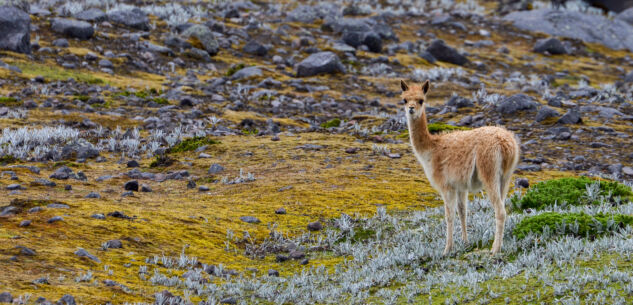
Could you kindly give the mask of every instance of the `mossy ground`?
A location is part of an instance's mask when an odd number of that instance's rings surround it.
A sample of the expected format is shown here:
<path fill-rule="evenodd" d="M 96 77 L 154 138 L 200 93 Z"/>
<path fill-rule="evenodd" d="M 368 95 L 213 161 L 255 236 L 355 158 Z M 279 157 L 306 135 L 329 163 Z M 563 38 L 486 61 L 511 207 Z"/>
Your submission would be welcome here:
<path fill-rule="evenodd" d="M 118 301 L 150 301 L 153 293 L 160 290 L 139 279 L 137 272 L 145 257 L 159 253 L 177 256 L 185 244 L 190 245 L 186 253 L 210 264 L 224 264 L 227 268 L 242 270 L 252 267 L 264 272 L 271 268 L 288 275 L 304 267 L 297 262 L 276 263 L 273 256 L 260 260 L 245 257 L 242 249 L 224 250 L 227 230 L 237 233 L 247 231 L 256 240 L 263 240 L 269 234 L 269 225 L 276 223 L 278 230 L 292 235 L 304 232 L 308 222 L 339 217 L 341 213 L 369 215 L 375 213 L 377 206 L 383 206 L 393 212 L 404 212 L 442 204 L 436 192 L 431 188 L 406 144 L 390 145 L 392 151 L 403 153 L 401 160 L 372 155 L 371 143 L 357 143 L 353 137 L 310 133 L 286 137 L 275 143 L 268 137 L 240 136 L 224 137 L 221 144 L 209 145 L 205 152 L 213 156 L 209 159 L 197 159 L 195 152 L 183 152 L 175 164 L 160 171 L 188 169 L 200 185 L 210 186 L 209 193 L 186 188 L 187 181 L 168 180 L 164 182 L 142 181 L 154 189 L 153 193 L 137 193 L 130 197 L 121 197 L 126 179 L 122 177 L 109 180 L 107 184 L 97 183 L 92 178 L 85 182 L 73 180 L 59 181 L 56 187 L 28 187 L 18 198 L 57 201 L 70 205 L 71 209 L 48 209 L 36 214 L 22 213 L 15 217 L 0 219 L 0 240 L 4 246 L 0 255 L 0 267 L 7 272 L 0 279 L 0 286 L 11 287 L 14 294 L 30 293 L 56 299 L 69 292 L 91 304 L 114 299 Z M 96 280 L 112 279 L 132 289 L 132 294 L 113 288 L 95 290 L 91 283 L 75 283 L 74 276 L 91 269 Z M 97 163 L 90 161 L 79 168 L 90 177 L 121 173 L 129 170 L 116 162 Z M 11 168 L 21 176 L 19 182 L 0 178 L 1 185 L 18 182 L 27 185 L 34 179 L 50 175 L 55 168 L 52 164 L 36 176 L 25 169 Z M 256 181 L 234 185 L 204 182 L 219 180 L 222 176 L 237 177 L 240 169 L 255 174 Z M 19 251 L 13 247 L 23 244 L 37 251 L 37 257 L 18 256 L 17 263 L 8 260 Z M 89 217 L 94 214 L 120 211 L 136 219 L 130 220 L 109 217 L 104 221 Z M 101 265 L 78 257 L 73 253 L 80 246 L 101 259 Z M 343 258 L 324 255 L 311 259 L 311 264 L 334 265 Z M 124 249 L 99 250 L 101 243 L 113 239 L 122 239 Z M 213 163 L 221 163 L 227 170 L 216 176 L 209 176 L 205 170 Z M 317 144 L 326 146 L 319 151 L 305 151 L 296 147 L 304 144 Z M 569 175 L 568 173 L 544 172 L 530 178 L 539 179 Z M 261 224 L 250 224 L 239 221 L 239 216 L 259 217 Z M 52 285 L 33 285 L 32 280 L 48 275 Z M 100 191 L 102 199 L 85 199 L 84 195 L 93 190 Z M 49 224 L 45 220 L 57 215 L 63 215 L 65 221 Z M 353 146 L 361 148 L 356 155 L 345 154 L 345 149 Z M 34 221 L 30 227 L 18 228 L 19 222 L 25 219 Z M 287 211 L 287 215 L 276 215 L 273 210 L 283 206 Z M 150 159 L 141 162 L 141 170 L 149 170 Z M 73 191 L 64 191 L 64 184 L 72 184 Z M 292 184 L 290 190 L 279 189 Z M 113 275 L 103 269 L 106 264 Z M 250 151 L 253 155 L 244 155 L 243 151 Z M 180 161 L 192 162 L 188 166 Z M 138 262 L 125 267 L 131 261 Z"/>

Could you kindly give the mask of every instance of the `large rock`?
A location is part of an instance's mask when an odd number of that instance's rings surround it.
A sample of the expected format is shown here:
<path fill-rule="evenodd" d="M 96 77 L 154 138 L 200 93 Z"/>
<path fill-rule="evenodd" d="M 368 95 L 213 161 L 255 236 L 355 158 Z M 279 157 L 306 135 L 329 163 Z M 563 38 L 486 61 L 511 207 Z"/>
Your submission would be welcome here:
<path fill-rule="evenodd" d="M 138 8 L 127 9 L 122 7 L 121 9 L 117 9 L 108 11 L 107 16 L 109 21 L 113 23 L 120 24 L 136 29 L 144 31 L 149 31 L 150 29 L 149 18 L 145 12 Z"/>
<path fill-rule="evenodd" d="M 331 73 L 336 73 L 338 72 L 345 73 L 345 69 L 337 55 L 331 52 L 320 52 L 312 54 L 299 63 L 296 68 L 297 72 L 297 77 L 307 77 L 316 75 L 320 74 Z"/>
<path fill-rule="evenodd" d="M 445 44 L 444 40 L 435 39 L 426 50 L 429 53 L 436 59 L 440 61 L 451 63 L 458 65 L 463 65 L 468 64 L 469 60 L 455 49 Z"/>
<path fill-rule="evenodd" d="M 293 10 L 287 13 L 286 20 L 290 22 L 299 22 L 312 24 L 317 19 L 323 19 L 327 17 L 338 17 L 342 15 L 338 6 L 332 3 L 321 3 L 313 6 L 305 5 L 299 5 Z"/>
<path fill-rule="evenodd" d="M 51 24 L 51 27 L 53 31 L 73 38 L 77 38 L 82 40 L 86 40 L 90 38 L 94 35 L 94 29 L 90 23 L 83 21 L 76 20 L 70 19 L 58 18 L 54 18 Z"/>
<path fill-rule="evenodd" d="M 342 40 L 348 45 L 356 48 L 362 45 L 366 45 L 370 51 L 378 53 L 382 51 L 382 39 L 379 34 L 373 31 L 364 32 L 354 31 L 347 31 L 343 33 Z"/>
<path fill-rule="evenodd" d="M 219 50 L 219 45 L 214 36 L 212 32 L 208 27 L 204 25 L 197 24 L 190 27 L 182 33 L 183 36 L 189 38 L 194 46 L 200 48 L 200 47 L 207 51 L 209 55 L 213 56 L 217 54 Z"/>
<path fill-rule="evenodd" d="M 30 18 L 28 14 L 18 8 L 9 6 L 0 6 L 0 50 L 7 50 L 22 53 L 31 53 L 30 42 Z"/>
<path fill-rule="evenodd" d="M 536 42 L 533 48 L 534 52 L 540 53 L 544 53 L 546 52 L 553 55 L 566 54 L 567 51 L 561 41 L 555 38 L 544 38 L 546 39 L 541 39 Z"/>
<path fill-rule="evenodd" d="M 535 110 L 539 104 L 533 100 L 530 96 L 523 94 L 517 94 L 506 98 L 499 103 L 496 107 L 496 111 L 497 111 L 503 114 L 513 114 L 519 111 L 528 111 Z"/>
<path fill-rule="evenodd" d="M 97 8 L 91 8 L 86 10 L 85 10 L 78 13 L 74 15 L 75 18 L 80 20 L 94 22 L 101 22 L 106 20 L 107 18 L 106 14 L 101 10 Z"/>
<path fill-rule="evenodd" d="M 558 117 L 560 114 L 555 110 L 547 106 L 543 106 L 538 112 L 535 119 L 536 122 L 540 122 L 552 117 Z"/>
<path fill-rule="evenodd" d="M 559 124 L 577 124 L 582 122 L 582 119 L 578 110 L 574 109 L 569 109 L 558 121 Z"/>
<path fill-rule="evenodd" d="M 633 51 L 633 26 L 632 26 L 620 18 L 612 20 L 600 15 L 592 15 L 574 11 L 564 10 L 540 9 L 538 10 L 513 12 L 505 16 L 504 20 L 510 21 L 517 27 L 524 30 L 546 33 L 550 35 L 577 39 L 591 43 L 599 43 L 613 49 L 627 49 Z"/>

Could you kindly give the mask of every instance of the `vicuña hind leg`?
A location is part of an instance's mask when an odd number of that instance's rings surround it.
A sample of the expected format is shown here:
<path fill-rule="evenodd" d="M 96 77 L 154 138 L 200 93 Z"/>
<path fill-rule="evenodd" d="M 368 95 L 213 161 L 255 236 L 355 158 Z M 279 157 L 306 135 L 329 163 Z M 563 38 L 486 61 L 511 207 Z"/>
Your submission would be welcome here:
<path fill-rule="evenodd" d="M 451 251 L 453 244 L 454 219 L 455 214 L 455 210 L 457 203 L 457 194 L 454 190 L 450 190 L 445 192 L 443 196 L 445 209 L 446 233 L 446 245 L 444 250 L 443 255 L 447 255 Z"/>
<path fill-rule="evenodd" d="M 502 246 L 503 238 L 503 234 L 506 216 L 506 212 L 504 202 L 501 200 L 504 198 L 501 193 L 503 189 L 501 183 L 501 176 L 502 176 L 500 168 L 501 167 L 500 156 L 493 158 L 487 160 L 484 158 L 478 160 L 477 168 L 480 169 L 480 177 L 490 201 L 493 207 L 495 215 L 495 235 L 491 251 L 493 255 L 499 252 Z"/>
<path fill-rule="evenodd" d="M 457 196 L 457 213 L 460 219 L 461 225 L 462 236 L 462 240 L 466 243 L 468 242 L 467 229 L 466 227 L 467 223 L 467 210 L 468 192 L 459 192 Z"/>

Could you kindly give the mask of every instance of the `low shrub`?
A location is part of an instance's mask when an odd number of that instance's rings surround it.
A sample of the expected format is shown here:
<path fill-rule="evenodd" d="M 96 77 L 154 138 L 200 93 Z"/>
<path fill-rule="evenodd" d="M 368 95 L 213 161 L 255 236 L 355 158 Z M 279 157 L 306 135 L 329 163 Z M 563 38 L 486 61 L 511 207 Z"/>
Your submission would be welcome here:
<path fill-rule="evenodd" d="M 171 165 L 175 162 L 175 160 L 167 156 L 163 155 L 159 155 L 155 157 L 155 159 L 149 164 L 150 168 L 161 167 L 167 167 Z"/>
<path fill-rule="evenodd" d="M 600 181 L 591 179 L 587 177 L 570 177 L 539 182 L 532 187 L 521 197 L 515 196 L 511 198 L 512 206 L 517 209 L 539 209 L 556 204 L 560 204 L 564 203 L 572 205 L 597 204 L 602 200 L 611 202 L 615 202 L 618 196 L 623 200 L 631 200 L 633 194 L 630 188 L 625 185 L 612 181 Z"/>
<path fill-rule="evenodd" d="M 594 238 L 602 234 L 616 231 L 620 228 L 633 224 L 633 216 L 630 215 L 616 214 L 609 215 L 605 214 L 599 214 L 592 216 L 583 212 L 579 213 L 567 213 L 548 212 L 523 219 L 513 230 L 513 235 L 520 239 L 524 238 L 529 233 L 543 234 L 544 230 L 553 235 L 569 235 L 579 237 L 583 237 Z"/>

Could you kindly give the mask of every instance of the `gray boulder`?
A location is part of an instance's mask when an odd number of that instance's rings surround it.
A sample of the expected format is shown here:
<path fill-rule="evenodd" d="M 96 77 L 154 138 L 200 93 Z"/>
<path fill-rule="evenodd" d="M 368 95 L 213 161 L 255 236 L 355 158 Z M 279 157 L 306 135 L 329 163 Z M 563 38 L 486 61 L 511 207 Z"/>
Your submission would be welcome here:
<path fill-rule="evenodd" d="M 440 61 L 446 62 L 458 65 L 463 65 L 468 64 L 469 60 L 455 49 L 445 44 L 444 40 L 435 39 L 426 50 L 430 54 L 436 59 Z"/>
<path fill-rule="evenodd" d="M 31 53 L 30 40 L 30 18 L 28 14 L 18 8 L 10 6 L 0 6 L 0 50 L 7 50 L 20 53 Z"/>
<path fill-rule="evenodd" d="M 559 124 L 577 124 L 582 122 L 582 119 L 579 112 L 575 109 L 569 109 L 558 121 Z"/>
<path fill-rule="evenodd" d="M 219 45 L 212 32 L 208 27 L 204 25 L 197 24 L 190 27 L 182 33 L 182 36 L 193 39 L 198 41 L 207 52 L 212 56 L 216 55 L 219 50 Z"/>
<path fill-rule="evenodd" d="M 324 19 L 327 17 L 338 17 L 342 16 L 340 9 L 338 6 L 332 3 L 321 3 L 313 6 L 305 5 L 300 5 L 291 11 L 287 13 L 286 20 L 290 22 L 313 23 L 318 19 Z"/>
<path fill-rule="evenodd" d="M 297 77 L 307 77 L 316 75 L 320 74 L 331 73 L 335 73 L 339 72 L 344 73 L 346 72 L 344 67 L 340 61 L 339 57 L 335 53 L 327 51 L 329 52 L 320 52 L 312 54 L 300 62 L 296 67 Z"/>
<path fill-rule="evenodd" d="M 585 14 L 580 12 L 565 10 L 539 9 L 537 10 L 512 12 L 504 17 L 504 20 L 512 22 L 518 28 L 525 30 L 545 33 L 554 36 L 567 37 L 581 40 L 585 42 L 602 44 L 613 49 L 627 49 L 633 51 L 633 26 L 622 20 L 624 17 L 611 20 L 601 15 Z"/>
<path fill-rule="evenodd" d="M 267 54 L 268 50 L 264 45 L 260 43 L 255 40 L 250 40 L 243 48 L 243 52 L 259 56 L 264 56 Z"/>
<path fill-rule="evenodd" d="M 561 41 L 555 38 L 544 38 L 546 39 L 541 39 L 536 42 L 534 46 L 533 51 L 539 53 L 548 53 L 553 55 L 566 54 L 567 51 Z"/>
<path fill-rule="evenodd" d="M 543 106 L 538 112 L 535 119 L 536 122 L 540 122 L 552 117 L 558 117 L 560 114 L 555 110 L 549 107 L 545 106 Z"/>
<path fill-rule="evenodd" d="M 107 15 L 101 10 L 97 8 L 91 8 L 86 10 L 85 10 L 78 13 L 74 15 L 74 18 L 85 21 L 96 22 L 101 22 L 106 20 L 107 19 Z"/>
<path fill-rule="evenodd" d="M 70 19 L 58 18 L 54 18 L 51 23 L 51 27 L 53 31 L 73 38 L 77 38 L 82 40 L 86 40 L 90 38 L 94 35 L 94 29 L 90 23 L 83 21 L 76 20 Z"/>
<path fill-rule="evenodd" d="M 128 9 L 122 8 L 108 11 L 107 16 L 108 20 L 113 23 L 119 24 L 133 28 L 139 30 L 145 31 L 149 31 L 150 29 L 149 19 L 146 13 L 141 10 L 142 9 L 136 8 Z"/>
<path fill-rule="evenodd" d="M 79 248 L 74 254 L 80 257 L 85 257 L 98 263 L 100 263 L 100 259 L 97 257 L 91 254 L 84 249 L 83 248 Z"/>
<path fill-rule="evenodd" d="M 513 114 L 519 111 L 531 111 L 535 110 L 539 104 L 533 100 L 533 98 L 527 95 L 523 94 L 517 94 L 506 98 L 499 103 L 496 107 L 496 111 L 505 114 Z"/>
<path fill-rule="evenodd" d="M 243 79 L 258 76 L 262 76 L 263 74 L 262 70 L 259 68 L 254 66 L 252 67 L 248 67 L 241 69 L 234 73 L 230 78 L 234 80 L 239 79 Z"/>

